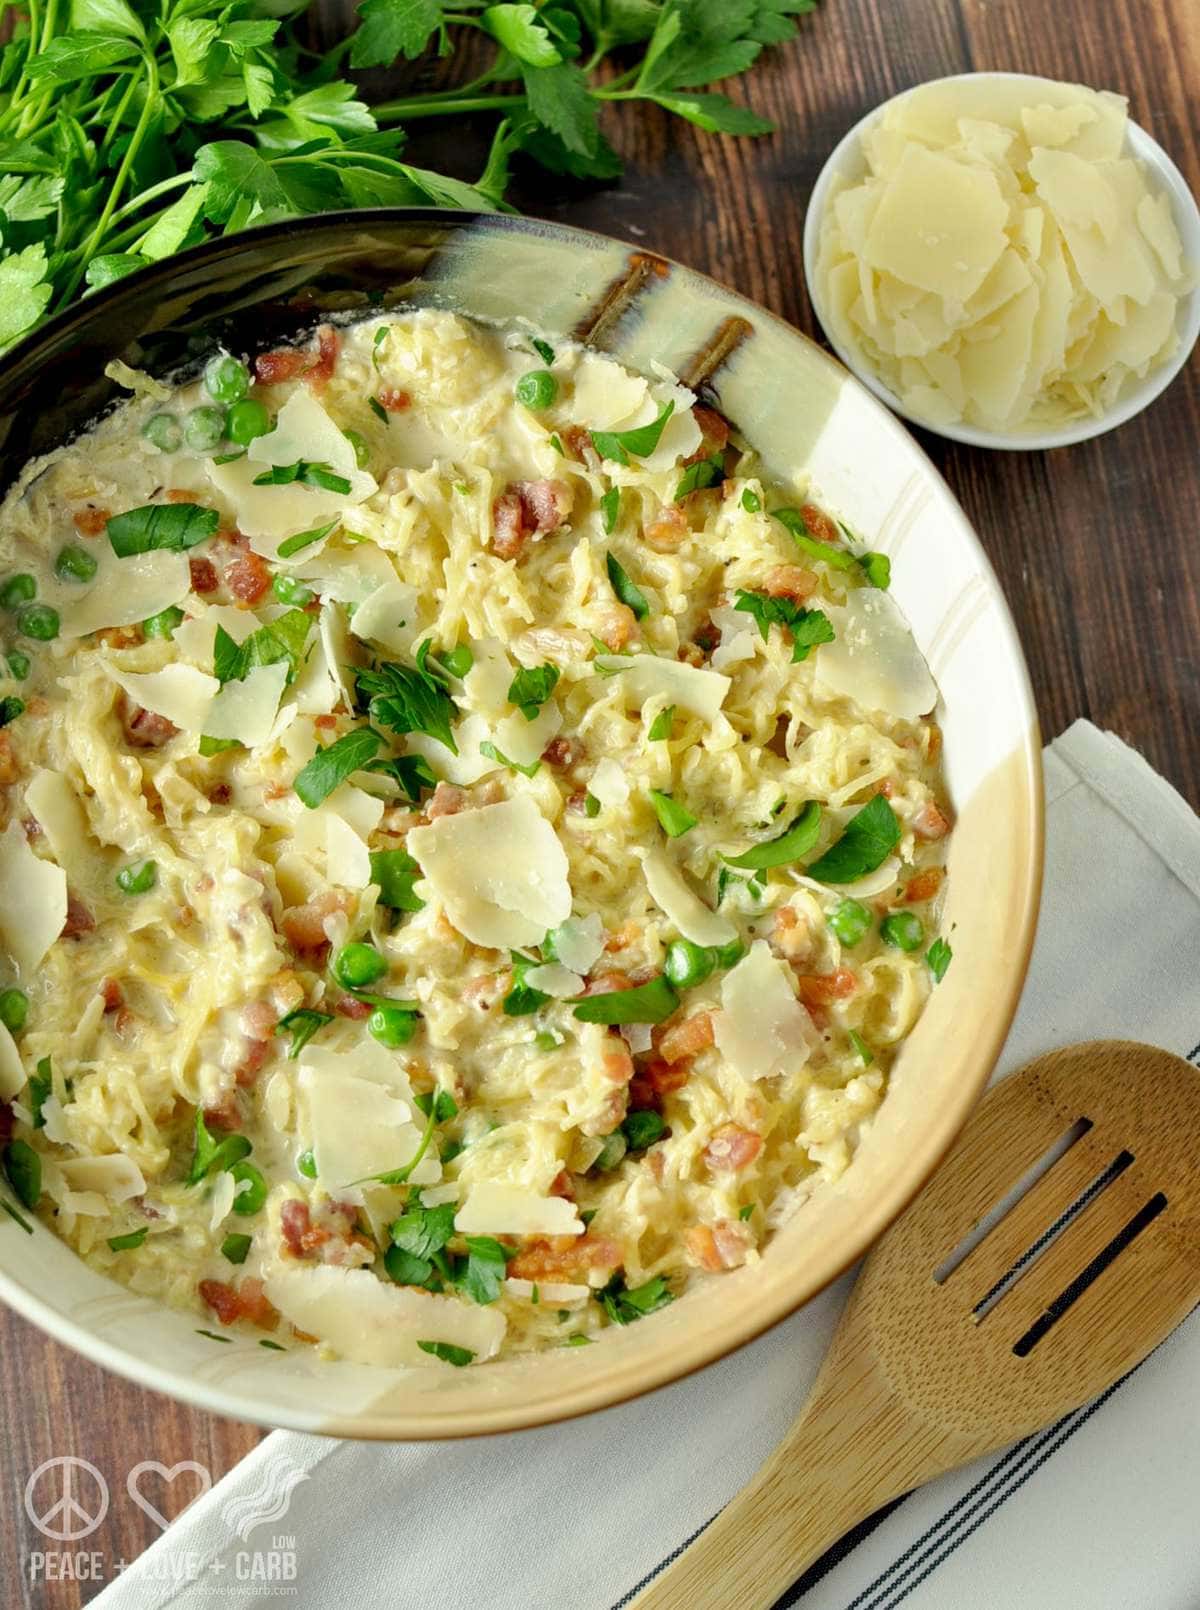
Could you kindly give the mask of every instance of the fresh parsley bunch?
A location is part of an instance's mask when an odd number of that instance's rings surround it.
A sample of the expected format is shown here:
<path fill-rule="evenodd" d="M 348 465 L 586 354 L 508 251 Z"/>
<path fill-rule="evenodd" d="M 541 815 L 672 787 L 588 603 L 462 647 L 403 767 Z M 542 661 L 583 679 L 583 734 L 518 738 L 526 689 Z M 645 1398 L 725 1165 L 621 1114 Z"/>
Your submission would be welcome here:
<path fill-rule="evenodd" d="M 301 24 L 305 0 L 28 0 L 20 13 L 4 0 L 16 19 L 11 39 L 0 51 L 0 351 L 82 293 L 201 241 L 263 222 L 347 207 L 429 205 L 488 210 L 503 208 L 513 154 L 520 152 L 552 171 L 584 178 L 614 178 L 621 160 L 599 127 L 605 104 L 647 100 L 709 131 L 758 135 L 772 125 L 708 86 L 746 71 L 766 45 L 787 41 L 816 0 L 550 0 L 544 4 L 485 4 L 480 0 L 361 0 L 356 28 L 336 49 L 319 56 L 303 46 Z M 341 70 L 384 67 L 434 51 L 446 57 L 470 34 L 483 34 L 493 48 L 489 65 L 461 87 L 368 105 Z M 486 168 L 474 183 L 402 161 L 406 123 L 479 114 L 496 119 Z"/>

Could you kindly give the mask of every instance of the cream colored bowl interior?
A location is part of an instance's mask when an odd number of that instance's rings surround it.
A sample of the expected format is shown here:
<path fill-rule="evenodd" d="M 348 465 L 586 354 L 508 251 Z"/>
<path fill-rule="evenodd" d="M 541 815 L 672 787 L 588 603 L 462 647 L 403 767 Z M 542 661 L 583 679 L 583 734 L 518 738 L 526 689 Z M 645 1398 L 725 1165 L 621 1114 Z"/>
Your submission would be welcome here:
<path fill-rule="evenodd" d="M 819 1190 L 769 1244 L 759 1267 L 703 1281 L 663 1313 L 590 1346 L 471 1369 L 376 1370 L 344 1362 L 322 1363 L 309 1348 L 268 1353 L 249 1337 L 221 1347 L 196 1333 L 197 1316 L 171 1312 L 94 1274 L 40 1223 L 31 1237 L 7 1220 L 0 1222 L 0 1297 L 60 1340 L 131 1379 L 224 1415 L 351 1437 L 434 1438 L 513 1429 L 602 1407 L 686 1374 L 751 1338 L 810 1298 L 859 1256 L 915 1193 L 950 1144 L 987 1079 L 1015 1008 L 1033 940 L 1042 852 L 1040 745 L 1026 670 L 1006 605 L 988 562 L 954 498 L 907 432 L 846 371 L 791 328 L 701 276 L 594 236 L 520 220 L 459 222 L 439 232 L 414 287 L 414 299 L 496 319 L 530 318 L 551 337 L 579 331 L 635 368 L 663 363 L 688 379 L 708 370 L 716 403 L 782 479 L 807 465 L 821 500 L 892 559 L 893 587 L 941 688 L 947 774 L 958 821 L 951 850 L 948 917 L 955 960 L 897 1064 L 890 1093 L 845 1176 L 835 1187 Z"/>

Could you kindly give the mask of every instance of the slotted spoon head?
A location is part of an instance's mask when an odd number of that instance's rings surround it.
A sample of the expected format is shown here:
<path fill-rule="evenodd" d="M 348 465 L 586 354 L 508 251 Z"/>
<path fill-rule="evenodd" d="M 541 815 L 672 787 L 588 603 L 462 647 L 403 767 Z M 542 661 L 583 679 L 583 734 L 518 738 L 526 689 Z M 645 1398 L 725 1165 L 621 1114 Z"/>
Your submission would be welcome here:
<path fill-rule="evenodd" d="M 1133 1042 L 1088 1043 L 1046 1055 L 992 1089 L 932 1183 L 869 1258 L 855 1288 L 843 1327 L 867 1341 L 877 1368 L 913 1420 L 963 1442 L 964 1453 L 1005 1445 L 1092 1399 L 1144 1358 L 1200 1300 L 1200 1071 L 1168 1052 Z"/>

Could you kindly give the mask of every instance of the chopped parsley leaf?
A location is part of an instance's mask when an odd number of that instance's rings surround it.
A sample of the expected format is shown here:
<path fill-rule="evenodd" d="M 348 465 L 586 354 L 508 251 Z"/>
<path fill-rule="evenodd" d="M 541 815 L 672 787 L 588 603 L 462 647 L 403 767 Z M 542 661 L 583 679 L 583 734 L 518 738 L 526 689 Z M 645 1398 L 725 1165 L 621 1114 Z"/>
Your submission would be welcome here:
<path fill-rule="evenodd" d="M 219 516 L 216 510 L 189 503 L 145 505 L 112 517 L 106 522 L 106 530 L 113 552 L 121 558 L 156 550 L 185 551 L 215 535 L 219 525 Z"/>
<path fill-rule="evenodd" d="M 464 1367 L 470 1364 L 476 1356 L 473 1351 L 456 1345 L 440 1341 L 418 1340 L 417 1345 L 421 1350 L 442 1361 L 457 1367 Z"/>
<path fill-rule="evenodd" d="M 288 681 L 292 681 L 298 671 L 313 619 L 302 609 L 291 610 L 255 631 L 239 646 L 220 624 L 216 627 L 213 655 L 213 672 L 223 686 L 228 682 L 244 680 L 251 669 L 284 661 L 288 664 Z"/>
<path fill-rule="evenodd" d="M 762 506 L 760 496 L 747 486 L 743 491 L 741 498 L 741 506 L 746 512 L 757 513 L 761 511 Z"/>
<path fill-rule="evenodd" d="M 676 838 L 681 837 L 697 825 L 698 818 L 673 799 L 671 795 L 656 789 L 649 789 L 649 796 L 661 825 L 669 837 Z"/>
<path fill-rule="evenodd" d="M 542 359 L 545 364 L 550 365 L 554 362 L 555 356 L 554 348 L 544 341 L 538 338 L 531 338 L 531 347 Z"/>
<path fill-rule="evenodd" d="M 719 454 L 711 457 L 701 458 L 686 466 L 675 491 L 673 501 L 678 504 L 691 493 L 720 484 L 725 478 L 723 462 Z"/>
<path fill-rule="evenodd" d="M 738 591 L 735 609 L 752 615 L 758 624 L 762 640 L 767 641 L 771 624 L 775 623 L 791 631 L 793 642 L 792 663 L 801 662 L 807 658 L 813 646 L 834 641 L 835 635 L 829 619 L 823 611 L 804 609 L 787 597 L 776 597 L 743 589 Z"/>
<path fill-rule="evenodd" d="M 457 755 L 458 751 L 450 724 L 457 712 L 454 702 L 440 679 L 420 664 L 416 668 L 391 662 L 379 665 L 376 669 L 358 671 L 357 687 L 360 697 L 368 700 L 371 720 L 397 733 L 420 732 L 432 737 Z"/>
<path fill-rule="evenodd" d="M 511 987 L 504 999 L 502 1009 L 505 1015 L 513 1017 L 529 1015 L 539 1010 L 551 998 L 546 994 L 527 984 L 525 980 L 527 973 L 539 964 L 516 952 L 512 952 L 513 970 Z"/>
<path fill-rule="evenodd" d="M 418 754 L 379 758 L 368 763 L 364 770 L 377 772 L 392 777 L 410 802 L 419 803 L 423 792 L 434 790 L 438 780 L 427 760 Z"/>
<path fill-rule="evenodd" d="M 609 552 L 606 556 L 606 568 L 613 591 L 619 601 L 631 609 L 636 619 L 642 620 L 650 613 L 650 605 L 642 591 L 632 580 L 613 554 Z"/>
<path fill-rule="evenodd" d="M 619 487 L 613 486 L 600 498 L 600 509 L 602 514 L 604 531 L 606 535 L 611 535 L 619 519 L 621 491 Z"/>
<path fill-rule="evenodd" d="M 926 962 L 936 982 L 941 982 L 945 975 L 953 956 L 952 948 L 946 940 L 939 936 L 929 947 L 926 953 Z"/>
<path fill-rule="evenodd" d="M 755 1208 L 755 1203 L 747 1203 L 739 1210 L 738 1217 L 739 1221 L 744 1222 L 748 1221 L 753 1215 Z"/>
<path fill-rule="evenodd" d="M 632 1323 L 668 1305 L 674 1298 L 665 1278 L 660 1275 L 635 1288 L 626 1288 L 622 1275 L 617 1274 L 598 1294 L 598 1298 L 610 1320 L 619 1325 Z"/>
<path fill-rule="evenodd" d="M 413 885 L 421 875 L 419 863 L 403 849 L 370 852 L 371 881 L 380 887 L 379 903 L 392 909 L 413 912 L 423 909 L 425 902 L 414 893 Z"/>
<path fill-rule="evenodd" d="M 254 478 L 252 484 L 256 486 L 276 486 L 297 483 L 341 495 L 348 495 L 351 490 L 351 480 L 334 472 L 328 464 L 298 460 L 289 465 L 273 466 Z"/>
<path fill-rule="evenodd" d="M 874 1055 L 866 1041 L 854 1030 L 849 1030 L 848 1035 L 851 1046 L 865 1067 L 874 1063 Z"/>
<path fill-rule="evenodd" d="M 327 536 L 338 523 L 337 518 L 325 524 L 294 535 L 281 542 L 277 550 L 277 557 L 282 558 L 289 558 Z"/>
<path fill-rule="evenodd" d="M 289 1013 L 277 1023 L 274 1031 L 275 1035 L 290 1034 L 291 1041 L 287 1054 L 289 1060 L 295 1060 L 303 1048 L 321 1028 L 333 1021 L 333 1016 L 310 1008 L 299 1008 Z"/>
<path fill-rule="evenodd" d="M 489 741 L 480 742 L 479 749 L 481 754 L 512 771 L 530 778 L 536 775 L 540 768 L 540 761 L 535 761 L 528 765 L 523 765 L 511 759 Z"/>
<path fill-rule="evenodd" d="M 527 721 L 531 722 L 537 718 L 541 705 L 550 698 L 559 680 L 560 672 L 556 665 L 544 664 L 537 667 L 519 669 L 515 675 L 508 690 L 507 700 L 519 708 Z"/>
<path fill-rule="evenodd" d="M 789 864 L 808 852 L 814 845 L 819 833 L 822 811 L 818 802 L 810 800 L 781 834 L 734 857 L 721 857 L 728 866 L 744 870 L 759 871 Z"/>
<path fill-rule="evenodd" d="M 829 884 L 851 883 L 879 867 L 899 842 L 901 835 L 900 824 L 884 795 L 875 795 L 847 824 L 840 838 L 816 861 L 806 869 L 810 877 Z"/>
<path fill-rule="evenodd" d="M 670 400 L 662 406 L 655 420 L 642 426 L 620 432 L 590 431 L 589 435 L 593 446 L 601 458 L 608 459 L 628 466 L 631 453 L 634 457 L 644 457 L 654 452 L 658 445 L 667 421 L 674 412 L 674 400 Z"/>
<path fill-rule="evenodd" d="M 582 999 L 574 1007 L 574 1015 L 578 1020 L 613 1025 L 662 1022 L 676 1010 L 679 1004 L 678 995 L 668 980 L 661 974 L 649 982 L 631 989 L 599 993 Z"/>
<path fill-rule="evenodd" d="M 125 1234 L 107 1238 L 107 1244 L 112 1251 L 134 1250 L 143 1244 L 148 1234 L 148 1227 L 143 1227 L 139 1229 Z"/>
<path fill-rule="evenodd" d="M 315 809 L 346 779 L 374 759 L 383 741 L 369 726 L 348 732 L 317 754 L 303 767 L 294 780 L 294 790 L 308 809 Z"/>
<path fill-rule="evenodd" d="M 649 730 L 648 737 L 649 741 L 666 741 L 670 739 L 674 721 L 676 706 L 670 705 L 659 712 L 655 718 Z"/>

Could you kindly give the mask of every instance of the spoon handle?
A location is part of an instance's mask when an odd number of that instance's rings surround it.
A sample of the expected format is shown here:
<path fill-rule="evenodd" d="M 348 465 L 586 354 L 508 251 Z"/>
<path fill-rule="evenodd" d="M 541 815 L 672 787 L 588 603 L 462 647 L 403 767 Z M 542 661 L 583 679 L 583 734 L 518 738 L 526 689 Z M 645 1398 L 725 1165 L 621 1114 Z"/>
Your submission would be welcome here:
<path fill-rule="evenodd" d="M 630 1603 L 634 1610 L 766 1610 L 827 1548 L 883 1504 L 983 1451 L 956 1434 L 918 1420 L 891 1395 L 872 1362 L 865 1334 L 848 1311 L 808 1402 L 776 1450 L 749 1483 L 690 1546 Z"/>

